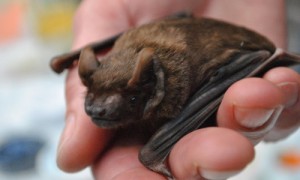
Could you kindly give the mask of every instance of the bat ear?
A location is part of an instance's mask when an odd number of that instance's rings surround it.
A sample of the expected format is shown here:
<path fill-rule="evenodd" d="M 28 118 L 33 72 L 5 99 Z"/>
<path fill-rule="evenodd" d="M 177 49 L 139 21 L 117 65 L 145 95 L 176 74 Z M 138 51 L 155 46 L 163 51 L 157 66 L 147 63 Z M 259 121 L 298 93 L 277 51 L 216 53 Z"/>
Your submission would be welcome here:
<path fill-rule="evenodd" d="M 128 87 L 133 87 L 137 85 L 142 79 L 142 77 L 147 69 L 151 68 L 152 64 L 153 64 L 153 60 L 154 50 L 151 48 L 143 48 L 138 54 L 137 60 L 131 79 L 127 82 Z"/>
<path fill-rule="evenodd" d="M 165 93 L 165 75 L 163 69 L 159 60 L 155 57 L 153 57 L 153 66 L 154 74 L 156 78 L 156 83 L 154 89 L 154 96 L 149 99 L 146 104 L 144 111 L 144 116 L 145 118 L 150 117 L 150 116 L 155 108 L 160 104 L 164 97 Z"/>
<path fill-rule="evenodd" d="M 136 65 L 132 76 L 127 85 L 133 87 L 137 85 L 142 79 L 142 77 L 147 70 L 153 69 L 153 71 L 156 81 L 154 89 L 154 94 L 147 102 L 145 106 L 144 113 L 144 117 L 149 117 L 153 111 L 161 102 L 163 98 L 165 93 L 164 84 L 164 72 L 159 60 L 157 58 L 154 53 L 154 49 L 150 48 L 144 48 L 139 52 Z"/>
<path fill-rule="evenodd" d="M 165 75 L 163 69 L 163 68 L 160 62 L 155 55 L 154 57 L 153 55 L 153 68 L 154 74 L 156 78 L 156 83 L 154 89 L 154 96 L 152 97 L 148 100 L 144 109 L 144 116 L 145 118 L 149 118 L 156 107 L 160 104 L 164 97 L 165 93 Z"/>
<path fill-rule="evenodd" d="M 100 64 L 95 54 L 91 48 L 90 47 L 86 47 L 81 51 L 79 61 L 79 75 L 84 85 L 87 85 L 89 80 L 90 75 L 97 69 Z"/>

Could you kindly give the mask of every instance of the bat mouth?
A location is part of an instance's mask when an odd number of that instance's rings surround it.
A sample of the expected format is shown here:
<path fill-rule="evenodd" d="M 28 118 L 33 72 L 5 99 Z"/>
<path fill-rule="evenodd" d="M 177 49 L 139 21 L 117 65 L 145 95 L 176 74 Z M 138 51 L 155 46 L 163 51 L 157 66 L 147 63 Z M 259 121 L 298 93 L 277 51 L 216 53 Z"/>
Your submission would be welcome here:
<path fill-rule="evenodd" d="M 119 119 L 112 119 L 102 118 L 96 117 L 92 117 L 92 119 L 93 123 L 94 123 L 98 126 L 102 128 L 112 129 L 115 128 L 119 127 L 119 126 L 123 123 L 117 120 Z"/>

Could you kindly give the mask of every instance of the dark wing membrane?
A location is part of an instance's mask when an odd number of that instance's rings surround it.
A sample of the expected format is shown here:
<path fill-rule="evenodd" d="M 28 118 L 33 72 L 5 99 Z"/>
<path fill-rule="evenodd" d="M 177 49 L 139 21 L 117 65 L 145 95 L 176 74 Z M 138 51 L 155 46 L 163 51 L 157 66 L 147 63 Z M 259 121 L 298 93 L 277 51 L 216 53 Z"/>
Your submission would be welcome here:
<path fill-rule="evenodd" d="M 57 72 L 55 73 L 59 73 L 63 72 L 64 69 L 68 68 L 72 65 L 75 60 L 79 59 L 80 54 L 82 49 L 86 48 L 84 46 L 84 48 L 74 51 L 57 56 L 51 59 L 50 65 L 53 71 Z M 117 34 L 103 41 L 88 45 L 94 52 L 100 52 L 112 47 L 117 39 L 119 38 L 121 34 Z"/>
<path fill-rule="evenodd" d="M 73 63 L 73 62 L 79 58 L 81 50 L 85 48 L 84 46 L 84 48 L 57 56 L 51 59 L 50 65 L 53 71 L 57 72 L 55 73 L 60 73 L 65 69 L 70 67 Z M 117 39 L 124 33 L 120 33 L 120 34 L 115 35 L 103 41 L 98 42 L 91 44 L 87 45 L 90 47 L 91 47 L 94 52 L 100 52 L 112 47 Z M 166 17 L 165 19 L 172 19 L 193 17 L 193 15 L 191 13 L 187 12 L 179 12 L 172 15 Z"/>
<path fill-rule="evenodd" d="M 150 140 L 143 148 L 140 153 L 140 160 L 145 166 L 153 170 L 171 177 L 171 174 L 164 164 L 164 162 L 174 144 L 181 138 L 192 131 L 201 128 L 205 121 L 214 119 L 214 116 L 225 92 L 229 86 L 230 86 L 235 82 L 246 77 L 261 75 L 269 69 L 276 66 L 285 66 L 297 63 L 300 63 L 300 57 L 286 53 L 278 48 L 271 57 L 269 51 L 242 52 L 231 61 L 231 63 L 221 68 L 214 77 L 211 77 L 208 83 L 196 92 L 187 104 L 181 114 L 175 119 L 164 125 Z"/>
<path fill-rule="evenodd" d="M 257 68 L 246 77 L 262 76 L 265 72 L 274 67 L 284 66 L 288 67 L 296 64 L 300 64 L 300 55 L 298 55 L 286 52 L 283 50 L 279 48 L 277 48 L 273 55 L 265 61 Z"/>

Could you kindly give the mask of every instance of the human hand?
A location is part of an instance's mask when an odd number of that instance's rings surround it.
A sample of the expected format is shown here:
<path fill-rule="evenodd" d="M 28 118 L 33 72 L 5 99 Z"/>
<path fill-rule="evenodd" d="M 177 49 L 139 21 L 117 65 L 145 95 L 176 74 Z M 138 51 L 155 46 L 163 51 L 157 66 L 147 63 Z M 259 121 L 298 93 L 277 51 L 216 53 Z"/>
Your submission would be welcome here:
<path fill-rule="evenodd" d="M 178 142 L 173 149 L 168 160 L 168 164 L 173 174 L 179 179 L 198 179 L 202 176 L 207 177 L 214 177 L 218 176 L 224 179 L 240 171 L 253 159 L 254 153 L 253 145 L 266 138 L 274 140 L 287 136 L 299 127 L 299 104 L 298 100 L 300 79 L 298 74 L 286 68 L 276 68 L 267 72 L 263 78 L 244 79 L 234 84 L 226 93 L 219 109 L 217 119 L 219 127 L 201 129 L 187 135 Z M 75 32 L 74 49 L 81 47 L 85 44 L 105 38 L 127 29 L 132 26 L 136 26 L 150 21 L 185 9 L 189 9 L 199 16 L 206 15 L 245 25 L 266 35 L 279 46 L 283 47 L 284 28 L 279 26 L 278 20 L 282 15 L 279 10 L 282 4 L 271 3 L 273 7 L 269 6 L 265 9 L 273 9 L 275 14 L 263 12 L 267 15 L 261 15 L 259 9 L 265 5 L 258 6 L 262 1 L 244 1 L 228 7 L 221 1 L 173 1 L 169 0 L 161 1 L 112 1 L 90 0 L 82 3 L 75 18 Z M 62 136 L 58 152 L 58 164 L 62 170 L 74 172 L 91 165 L 96 179 L 128 179 L 129 177 L 137 179 L 166 179 L 160 175 L 148 170 L 140 164 L 137 158 L 138 151 L 143 145 L 135 143 L 125 145 L 116 142 L 104 152 L 114 132 L 96 127 L 84 111 L 84 99 L 83 94 L 85 87 L 81 85 L 77 72 L 77 68 L 73 68 L 69 72 L 66 84 L 67 117 L 66 126 Z M 260 17 L 255 19 L 255 15 L 277 20 L 275 29 L 270 32 L 270 27 L 274 27 L 273 21 L 265 21 Z M 242 13 L 237 17 L 233 12 L 243 9 Z M 254 6 L 249 7 L 242 3 L 249 3 Z M 249 16 L 249 12 L 255 12 L 254 15 Z M 285 108 L 279 117 L 282 108 Z"/>

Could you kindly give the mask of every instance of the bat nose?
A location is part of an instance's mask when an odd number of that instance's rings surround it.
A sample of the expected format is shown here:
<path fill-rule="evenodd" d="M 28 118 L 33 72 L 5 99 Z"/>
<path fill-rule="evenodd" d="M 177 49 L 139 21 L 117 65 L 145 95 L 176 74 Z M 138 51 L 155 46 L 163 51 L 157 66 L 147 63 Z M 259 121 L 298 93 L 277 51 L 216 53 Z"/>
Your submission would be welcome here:
<path fill-rule="evenodd" d="M 105 117 L 107 115 L 107 111 L 105 107 L 100 107 L 86 106 L 85 109 L 87 114 L 92 117 L 98 118 Z"/>
<path fill-rule="evenodd" d="M 99 117 L 102 117 L 106 115 L 106 109 L 104 108 L 102 108 L 97 111 L 99 112 L 96 112 Z"/>
<path fill-rule="evenodd" d="M 97 108 L 92 108 L 90 114 L 92 117 L 102 118 L 106 116 L 107 112 L 106 108 L 102 107 L 95 107 Z"/>

